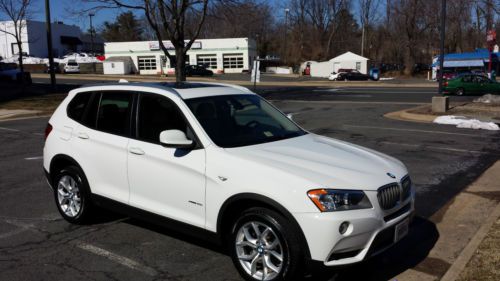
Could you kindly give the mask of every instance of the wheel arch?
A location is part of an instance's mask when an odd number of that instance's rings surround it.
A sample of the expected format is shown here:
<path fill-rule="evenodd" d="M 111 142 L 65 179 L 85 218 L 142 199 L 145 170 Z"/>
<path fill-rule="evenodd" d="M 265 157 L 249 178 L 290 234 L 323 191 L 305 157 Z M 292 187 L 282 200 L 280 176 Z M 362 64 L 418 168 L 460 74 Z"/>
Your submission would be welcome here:
<path fill-rule="evenodd" d="M 54 177 L 55 177 L 57 172 L 65 167 L 71 166 L 75 166 L 79 168 L 83 173 L 83 178 L 84 176 L 86 181 L 86 176 L 83 169 L 82 168 L 74 158 L 65 154 L 57 154 L 51 159 L 49 167 L 49 174 L 51 186 L 53 185 Z"/>
<path fill-rule="evenodd" d="M 279 203 L 272 199 L 255 193 L 241 193 L 232 196 L 225 201 L 221 207 L 217 219 L 217 234 L 223 239 L 227 229 L 236 218 L 236 216 L 246 209 L 253 207 L 261 207 L 268 208 L 284 216 L 297 231 L 301 241 L 301 247 L 305 250 L 304 254 L 309 260 L 311 256 L 306 238 L 300 226 L 291 213 Z"/>

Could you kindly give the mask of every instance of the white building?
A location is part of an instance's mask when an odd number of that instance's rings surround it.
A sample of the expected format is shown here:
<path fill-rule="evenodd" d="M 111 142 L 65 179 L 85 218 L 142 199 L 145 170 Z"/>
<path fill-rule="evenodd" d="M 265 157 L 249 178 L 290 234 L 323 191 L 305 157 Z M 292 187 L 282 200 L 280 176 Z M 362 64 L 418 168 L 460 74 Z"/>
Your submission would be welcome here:
<path fill-rule="evenodd" d="M 190 49 L 187 53 L 186 62 L 191 65 L 205 65 L 216 73 L 238 73 L 251 70 L 253 59 L 256 55 L 256 45 L 254 40 L 247 38 L 228 38 L 224 39 L 200 39 L 195 41 Z M 105 43 L 105 57 L 108 58 L 117 56 L 122 57 L 127 56 L 131 58 L 134 64 L 134 72 L 142 74 L 174 74 L 174 67 L 160 49 L 158 41 L 137 41 L 135 42 L 111 42 Z M 174 49 L 172 44 L 168 41 L 164 41 L 165 46 L 174 54 Z"/>
<path fill-rule="evenodd" d="M 368 74 L 368 60 L 370 59 L 358 55 L 351 52 L 347 52 L 343 54 L 324 62 L 310 62 L 310 75 L 313 77 L 328 77 L 333 72 L 338 72 L 339 69 L 355 69 L 364 74 Z"/>
<path fill-rule="evenodd" d="M 44 58 L 48 57 L 48 52 L 46 34 L 46 27 L 45 22 L 33 21 L 23 21 L 22 36 L 22 48 L 24 52 L 32 56 Z M 72 25 L 66 25 L 61 22 L 55 22 L 51 24 L 52 34 L 53 53 L 55 57 L 63 56 L 69 52 L 79 50 L 79 47 L 82 43 L 80 39 L 81 32 L 79 27 Z M 0 31 L 0 56 L 7 58 L 11 57 L 19 52 L 19 47 L 14 36 Z M 2 21 L 0 24 L 0 30 L 5 30 L 8 32 L 14 33 L 14 25 L 12 21 Z"/>

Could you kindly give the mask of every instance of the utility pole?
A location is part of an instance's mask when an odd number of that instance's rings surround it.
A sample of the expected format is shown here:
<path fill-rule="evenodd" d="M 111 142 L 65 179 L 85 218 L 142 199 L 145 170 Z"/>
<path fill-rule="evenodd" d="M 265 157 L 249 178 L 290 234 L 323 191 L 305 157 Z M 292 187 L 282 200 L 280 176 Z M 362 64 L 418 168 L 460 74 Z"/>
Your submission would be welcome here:
<path fill-rule="evenodd" d="M 93 35 L 94 33 L 92 21 L 92 17 L 96 15 L 93 13 L 89 13 L 90 25 L 90 30 L 91 48 L 91 53 L 95 58 L 94 49 L 94 39 Z M 94 61 L 92 64 L 93 66 L 93 71 L 95 75 L 96 70 L 96 66 Z"/>
<path fill-rule="evenodd" d="M 442 96 L 443 92 L 443 87 L 444 59 L 444 53 L 445 37 L 445 33 L 446 11 L 446 0 L 442 0 L 441 15 L 441 20 L 440 41 L 440 52 L 439 63 L 440 65 L 438 79 L 439 77 L 439 87 L 438 92 L 439 96 Z"/>
<path fill-rule="evenodd" d="M 46 29 L 47 43 L 49 62 L 49 69 L 51 84 L 51 88 L 54 90 L 56 87 L 56 82 L 54 65 L 53 50 L 52 43 L 51 24 L 50 9 L 50 5 L 49 0 L 45 0 L 46 23 Z"/>
<path fill-rule="evenodd" d="M 364 56 L 364 45 L 365 29 L 365 25 L 366 24 L 362 23 L 362 31 L 361 46 L 361 56 Z"/>
<path fill-rule="evenodd" d="M 284 50 L 283 57 L 285 65 L 286 65 L 287 61 L 287 39 L 288 21 L 288 14 L 290 10 L 287 7 L 285 10 L 285 21 L 284 44 Z"/>

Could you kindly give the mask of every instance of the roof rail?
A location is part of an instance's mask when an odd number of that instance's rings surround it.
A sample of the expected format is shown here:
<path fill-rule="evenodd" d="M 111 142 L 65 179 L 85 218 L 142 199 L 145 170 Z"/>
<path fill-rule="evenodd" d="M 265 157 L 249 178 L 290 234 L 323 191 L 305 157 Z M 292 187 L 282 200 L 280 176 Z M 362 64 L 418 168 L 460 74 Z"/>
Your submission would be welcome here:
<path fill-rule="evenodd" d="M 213 85 L 217 85 L 222 86 L 229 87 L 240 90 L 245 92 L 252 93 L 254 93 L 251 90 L 245 87 L 238 85 L 222 83 L 212 82 L 200 82 L 200 83 Z"/>

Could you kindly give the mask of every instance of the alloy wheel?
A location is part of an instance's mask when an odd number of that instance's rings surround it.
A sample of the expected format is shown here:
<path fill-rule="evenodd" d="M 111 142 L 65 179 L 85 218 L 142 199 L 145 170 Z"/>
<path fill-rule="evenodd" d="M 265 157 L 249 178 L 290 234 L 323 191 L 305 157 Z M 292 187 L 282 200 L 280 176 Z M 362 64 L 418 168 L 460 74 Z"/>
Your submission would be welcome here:
<path fill-rule="evenodd" d="M 256 280 L 271 280 L 278 276 L 282 270 L 284 262 L 284 253 L 281 241 L 271 227 L 261 222 L 254 221 L 250 221 L 241 226 L 237 233 L 235 244 L 237 257 L 244 270 L 252 277 Z"/>
<path fill-rule="evenodd" d="M 64 175 L 59 181 L 57 187 L 57 193 L 59 207 L 63 211 L 65 215 L 72 218 L 76 217 L 79 213 L 81 209 L 82 203 L 80 192 L 77 181 L 73 177 L 68 175 Z"/>

